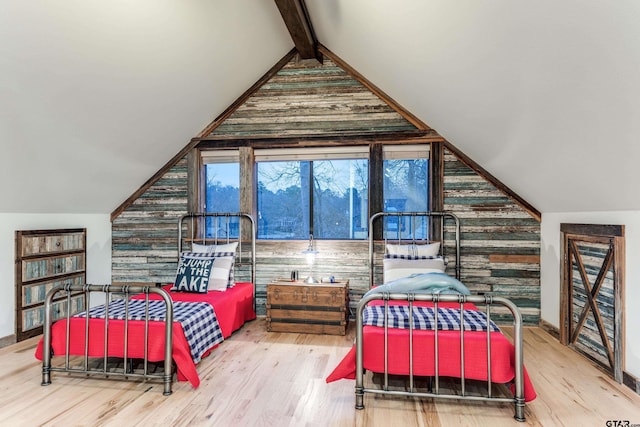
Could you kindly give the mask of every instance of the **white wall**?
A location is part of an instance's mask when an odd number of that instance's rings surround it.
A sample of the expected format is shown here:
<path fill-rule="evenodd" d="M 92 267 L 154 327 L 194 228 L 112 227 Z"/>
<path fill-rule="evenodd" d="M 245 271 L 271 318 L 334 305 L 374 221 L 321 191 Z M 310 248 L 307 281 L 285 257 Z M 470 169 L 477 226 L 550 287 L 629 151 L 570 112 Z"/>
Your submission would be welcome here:
<path fill-rule="evenodd" d="M 111 279 L 111 223 L 109 214 L 12 214 L 0 213 L 0 296 L 0 338 L 15 334 L 15 230 L 51 229 L 58 228 L 87 228 L 87 282 L 99 284 L 110 283 Z"/>
<path fill-rule="evenodd" d="M 294 46 L 274 1 L 238 0 L 67 0 L 45 1 L 1 0 L 0 6 L 0 144 L 3 150 L 0 159 L 0 212 L 69 213 L 109 213 L 134 192 Z M 39 173 L 25 173 L 24 164 Z M 72 186 L 75 192 L 59 190 Z M 20 176 L 20 187 L 12 182 Z"/>
<path fill-rule="evenodd" d="M 547 213 L 542 215 L 541 242 L 541 315 L 542 319 L 557 327 L 559 326 L 560 268 L 560 255 L 561 251 L 560 228 L 561 223 L 609 224 L 625 225 L 626 261 L 625 300 L 626 350 L 625 354 L 626 362 L 625 370 L 636 377 L 640 377 L 640 336 L 636 333 L 640 322 L 640 310 L 635 309 L 635 302 L 640 301 L 640 265 L 637 261 L 640 256 L 640 211 L 617 211 L 615 212 L 563 213 Z"/>

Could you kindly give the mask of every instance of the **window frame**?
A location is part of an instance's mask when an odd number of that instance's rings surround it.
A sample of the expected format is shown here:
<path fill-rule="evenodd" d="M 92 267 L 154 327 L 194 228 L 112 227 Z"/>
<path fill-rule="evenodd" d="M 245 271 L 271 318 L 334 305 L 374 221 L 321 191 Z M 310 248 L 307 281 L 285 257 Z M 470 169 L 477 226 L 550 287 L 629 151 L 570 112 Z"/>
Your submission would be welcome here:
<path fill-rule="evenodd" d="M 424 198 L 426 202 L 426 208 L 422 209 L 402 209 L 397 212 L 424 211 L 431 211 L 431 200 L 430 189 L 431 185 L 430 144 L 405 144 L 403 145 L 384 145 L 382 148 L 382 165 L 381 169 L 382 181 L 382 211 L 390 211 L 386 205 L 387 197 L 385 185 L 386 179 L 386 173 L 385 162 L 389 160 L 413 160 L 422 159 L 427 161 L 426 174 L 426 185 L 424 189 Z M 403 225 L 402 232 L 399 224 L 394 236 L 386 224 L 384 227 L 382 238 L 386 239 L 409 240 L 414 240 L 416 237 L 415 222 L 406 218 L 396 218 L 396 221 L 403 221 Z M 420 239 L 428 239 L 431 234 L 431 227 L 427 223 L 423 235 Z M 392 221 L 392 218 L 386 218 L 385 221 Z M 407 236 L 404 235 L 405 231 L 409 233 Z M 404 229 L 408 224 L 408 229 Z"/>
<path fill-rule="evenodd" d="M 257 212 L 257 162 L 267 156 L 275 160 L 278 156 L 297 155 L 307 161 L 312 154 L 318 159 L 327 159 L 327 156 L 341 150 L 362 153 L 363 158 L 368 158 L 368 208 L 367 219 L 373 214 L 384 210 L 384 159 L 391 153 L 403 153 L 407 155 L 417 149 L 426 153 L 429 163 L 427 174 L 427 206 L 432 210 L 441 210 L 442 200 L 442 180 L 441 167 L 443 146 L 429 141 L 384 141 L 360 143 L 356 141 L 349 145 L 345 144 L 338 147 L 334 141 L 329 146 L 324 140 L 323 145 L 317 145 L 312 142 L 297 142 L 295 148 L 289 144 L 285 146 L 267 145 L 263 142 L 245 141 L 218 141 L 219 145 L 213 141 L 202 143 L 188 153 L 189 159 L 189 210 L 195 212 L 206 209 L 206 188 L 204 165 L 214 159 L 237 159 L 240 165 L 240 211 L 249 213 L 256 218 Z M 374 238 L 381 239 L 381 234 L 376 228 Z M 339 240 L 360 240 L 358 239 L 335 239 Z"/>
<path fill-rule="evenodd" d="M 257 171 L 259 163 L 274 162 L 309 162 L 309 175 L 311 180 L 314 175 L 314 162 L 321 161 L 362 160 L 367 160 L 367 186 L 366 190 L 367 198 L 370 193 L 369 170 L 369 146 L 357 145 L 355 146 L 344 146 L 338 147 L 334 146 L 320 147 L 292 148 L 280 148 L 256 149 L 254 152 L 254 160 Z M 305 215 L 307 216 L 308 226 L 307 234 L 314 236 L 314 239 L 341 240 L 362 240 L 366 239 L 366 235 L 361 238 L 352 238 L 328 239 L 317 235 L 315 225 L 315 219 L 316 215 L 314 199 L 315 197 L 313 185 L 309 185 L 307 189 L 301 189 L 301 191 L 308 191 L 309 208 Z M 255 193 L 257 200 L 257 183 Z M 256 173 L 256 184 L 258 181 L 257 172 Z M 367 221 L 365 219 L 365 226 L 368 227 Z M 276 239 L 264 239 L 267 240 L 278 240 Z"/>

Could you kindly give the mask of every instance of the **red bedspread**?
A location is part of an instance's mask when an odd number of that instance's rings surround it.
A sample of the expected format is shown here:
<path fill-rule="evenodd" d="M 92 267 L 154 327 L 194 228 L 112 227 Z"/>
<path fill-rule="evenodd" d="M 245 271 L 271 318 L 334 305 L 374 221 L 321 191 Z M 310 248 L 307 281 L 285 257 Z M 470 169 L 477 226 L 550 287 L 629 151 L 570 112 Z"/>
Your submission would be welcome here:
<path fill-rule="evenodd" d="M 247 321 L 255 319 L 256 315 L 253 308 L 253 284 L 246 282 L 239 282 L 232 288 L 227 289 L 225 292 L 214 291 L 210 291 L 206 294 L 182 292 L 169 292 L 172 285 L 168 285 L 162 288 L 170 293 L 173 301 L 202 302 L 207 302 L 213 305 L 216 315 L 225 339 L 242 326 Z M 161 299 L 159 295 L 152 294 L 149 299 Z"/>
<path fill-rule="evenodd" d="M 501 332 L 491 332 L 491 371 L 492 383 L 507 383 L 512 381 L 515 375 L 514 364 L 514 346 Z M 465 378 L 487 381 L 487 367 L 486 332 L 477 332 L 465 331 L 464 337 L 465 341 L 464 345 L 465 363 L 464 372 Z M 438 331 L 439 376 L 460 377 L 460 338 L 459 331 Z M 435 376 L 434 347 L 434 332 L 429 330 L 414 330 L 414 375 L 423 376 Z M 363 330 L 363 368 L 373 372 L 384 372 L 384 328 L 365 326 Z M 389 329 L 388 346 L 390 350 L 388 364 L 390 374 L 409 375 L 409 342 L 408 329 Z M 355 344 L 343 359 L 326 379 L 327 383 L 342 379 L 355 379 L 356 351 Z M 525 401 L 531 401 L 537 396 L 525 368 L 524 378 Z M 446 303 L 441 303 L 440 307 L 446 307 Z M 459 308 L 458 304 L 450 307 Z"/>
<path fill-rule="evenodd" d="M 233 287 L 224 292 L 212 291 L 205 294 L 169 292 L 173 301 L 207 302 L 213 305 L 224 338 L 228 337 L 247 321 L 255 319 L 256 315 L 253 306 L 253 285 L 249 283 L 238 283 Z M 190 382 L 194 388 L 198 388 L 200 382 L 195 365 L 191 357 L 189 346 L 179 321 L 173 323 L 173 341 L 172 345 L 173 359 L 176 364 L 178 380 Z M 148 360 L 153 362 L 164 361 L 164 322 L 149 322 L 149 337 Z M 144 321 L 129 321 L 128 358 L 144 358 Z M 90 319 L 90 332 L 88 349 L 90 357 L 104 357 L 104 319 Z M 112 357 L 124 357 L 123 333 L 124 320 L 109 320 L 109 340 L 108 355 Z M 85 339 L 84 341 L 85 318 L 70 318 L 70 355 L 84 355 Z M 65 347 L 66 319 L 55 323 L 52 328 L 52 348 L 56 356 L 64 355 Z M 43 343 L 41 338 L 35 353 L 36 358 L 42 360 Z M 159 295 L 150 295 L 150 299 L 160 299 Z M 169 291 L 171 284 L 164 288 Z"/>

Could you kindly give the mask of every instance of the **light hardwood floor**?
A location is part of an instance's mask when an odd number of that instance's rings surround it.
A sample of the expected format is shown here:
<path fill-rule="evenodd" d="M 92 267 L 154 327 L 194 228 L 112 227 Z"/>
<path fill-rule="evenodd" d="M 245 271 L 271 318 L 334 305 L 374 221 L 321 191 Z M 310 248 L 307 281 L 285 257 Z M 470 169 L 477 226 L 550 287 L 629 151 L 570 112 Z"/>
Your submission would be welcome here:
<path fill-rule="evenodd" d="M 0 425 L 21 426 L 49 425 L 54 426 L 312 426 L 515 426 L 606 426 L 607 420 L 627 420 L 632 424 L 640 424 L 640 396 L 613 381 L 589 362 L 571 350 L 562 346 L 551 336 L 539 328 L 526 328 L 525 333 L 525 363 L 539 397 L 526 406 L 526 424 L 514 421 L 512 405 L 380 397 L 365 395 L 365 410 L 354 410 L 354 381 L 344 380 L 328 384 L 323 381 L 353 344 L 353 327 L 345 337 L 266 332 L 264 318 L 246 324 L 197 366 L 202 383 L 195 391 L 188 383 L 174 383 L 174 394 L 165 398 L 160 384 L 122 382 L 93 378 L 80 378 L 54 372 L 52 385 L 41 387 L 41 364 L 33 357 L 37 338 L 0 349 Z"/>

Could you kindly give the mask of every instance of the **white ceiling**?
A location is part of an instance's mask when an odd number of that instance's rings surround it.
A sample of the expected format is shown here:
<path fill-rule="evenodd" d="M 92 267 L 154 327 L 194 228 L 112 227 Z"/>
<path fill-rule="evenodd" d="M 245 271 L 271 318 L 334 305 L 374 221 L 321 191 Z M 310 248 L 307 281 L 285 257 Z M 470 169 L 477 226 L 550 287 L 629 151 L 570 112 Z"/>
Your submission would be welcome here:
<path fill-rule="evenodd" d="M 640 210 L 640 198 L 634 188 L 640 180 L 640 77 L 640 3 L 635 0 L 541 0 L 534 2 L 456 0 L 305 0 L 319 41 L 542 212 Z M 72 0 L 44 1 L 3 0 L 0 4 L 0 184 L 0 213 L 29 212 L 109 213 L 136 190 L 294 46 L 273 0 L 149 0 L 125 1 Z"/>

